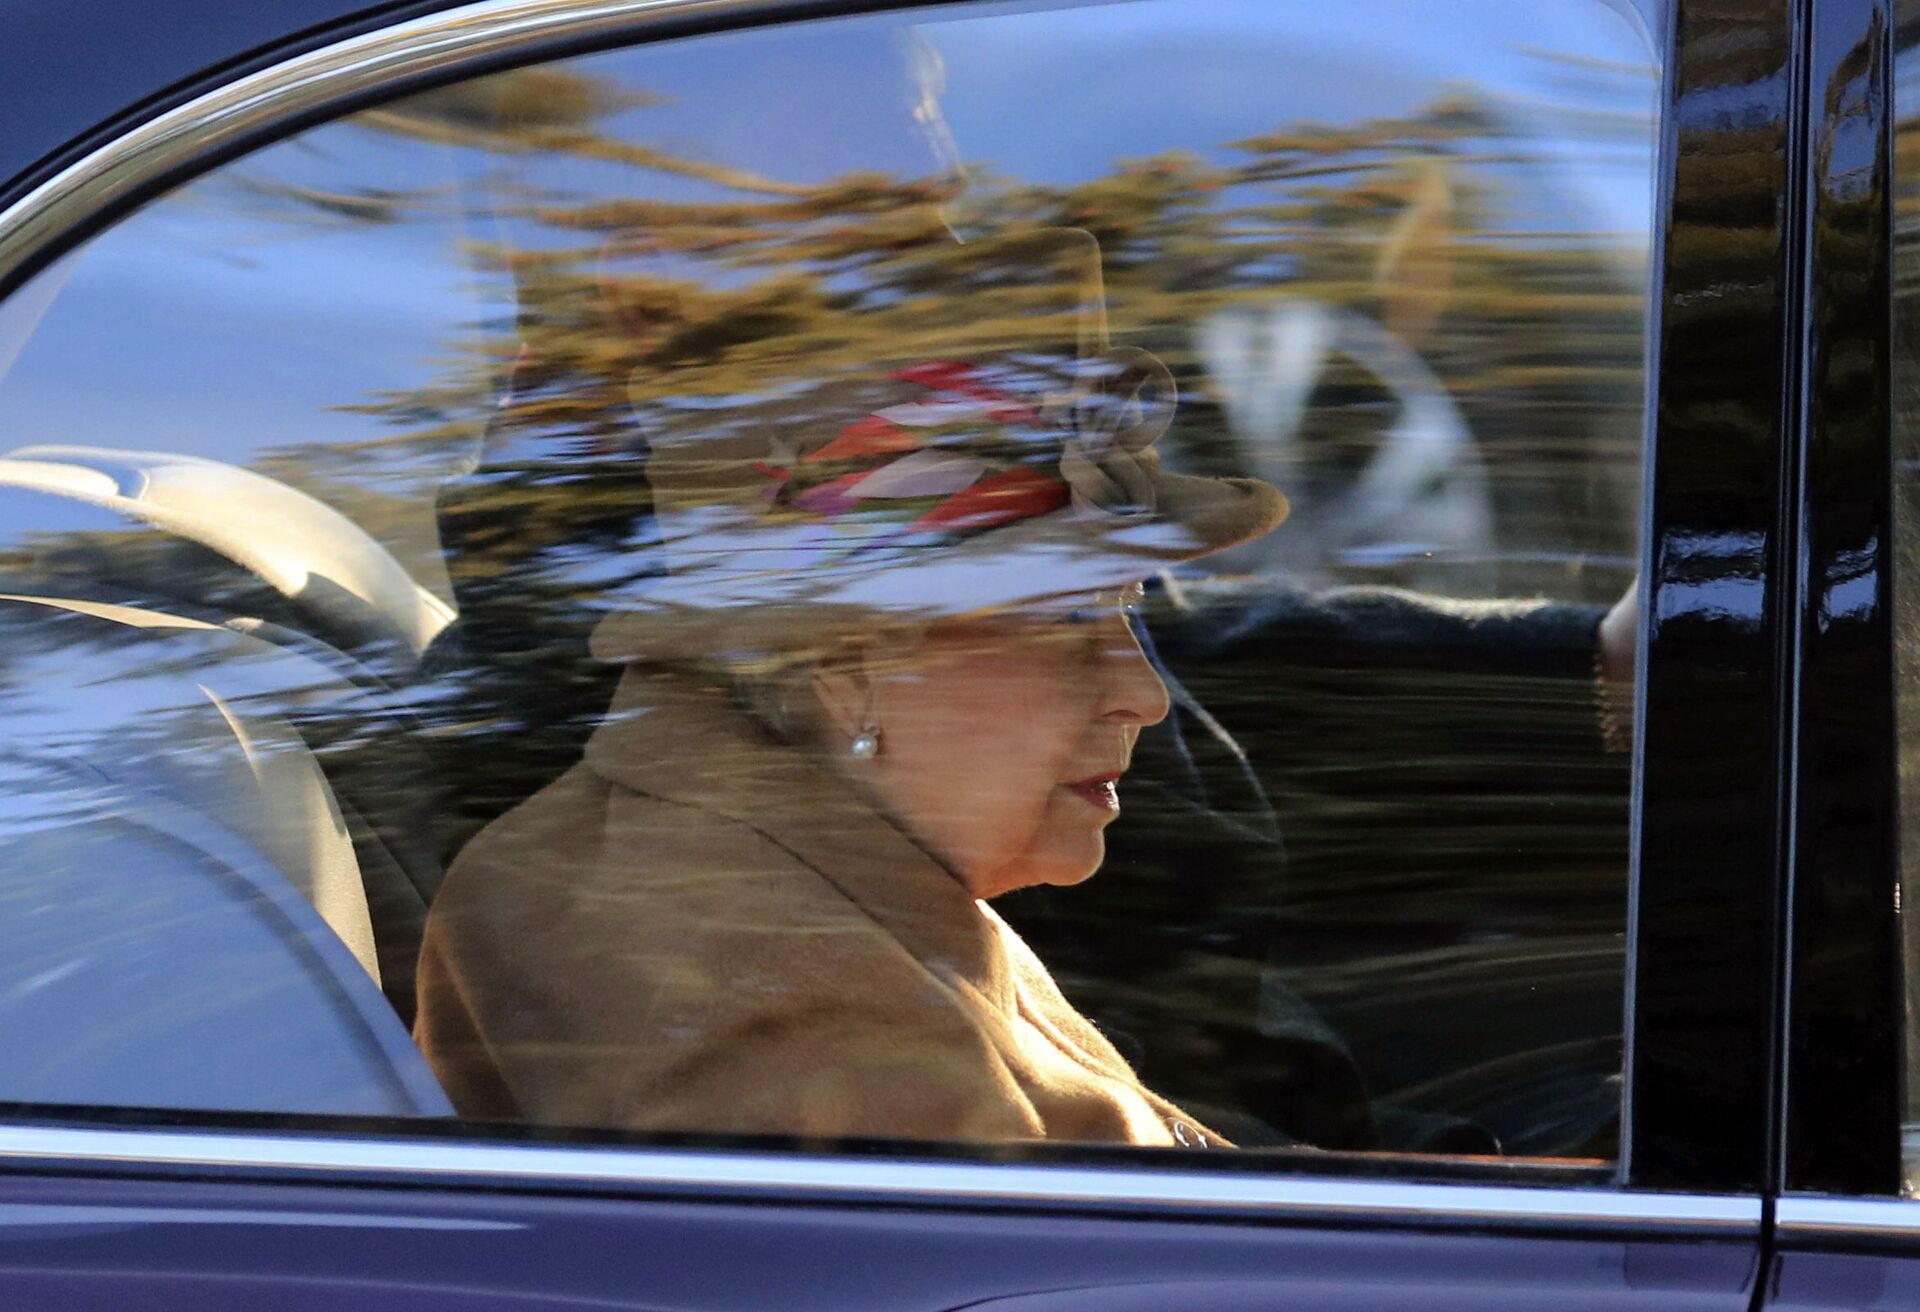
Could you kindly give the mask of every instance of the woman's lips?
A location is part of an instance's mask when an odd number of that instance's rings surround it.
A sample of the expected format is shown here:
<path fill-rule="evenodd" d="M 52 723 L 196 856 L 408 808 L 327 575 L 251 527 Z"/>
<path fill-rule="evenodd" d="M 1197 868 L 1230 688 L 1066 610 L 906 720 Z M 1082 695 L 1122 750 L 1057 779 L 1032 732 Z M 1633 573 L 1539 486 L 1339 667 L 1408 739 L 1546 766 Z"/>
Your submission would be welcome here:
<path fill-rule="evenodd" d="M 1087 778 L 1064 785 L 1068 790 L 1102 812 L 1109 813 L 1118 813 L 1120 809 L 1116 785 L 1120 775 L 1115 773 Z"/>

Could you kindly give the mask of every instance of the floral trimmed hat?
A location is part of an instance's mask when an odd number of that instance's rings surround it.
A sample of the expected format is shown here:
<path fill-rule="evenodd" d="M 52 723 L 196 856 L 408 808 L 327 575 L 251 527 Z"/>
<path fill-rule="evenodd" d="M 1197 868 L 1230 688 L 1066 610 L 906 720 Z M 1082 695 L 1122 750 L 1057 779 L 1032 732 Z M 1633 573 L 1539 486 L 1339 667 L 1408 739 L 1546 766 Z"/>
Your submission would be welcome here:
<path fill-rule="evenodd" d="M 987 349 L 970 356 L 869 365 L 793 389 L 791 394 L 707 409 L 700 417 L 654 439 L 648 469 L 666 569 L 640 600 L 640 617 L 658 623 L 664 611 L 705 626 L 750 616 L 758 629 L 881 614 L 918 619 L 974 613 L 1034 599 L 1108 588 L 1263 535 L 1283 521 L 1288 505 L 1279 490 L 1260 480 L 1194 477 L 1162 470 L 1154 445 L 1175 414 L 1175 383 L 1163 363 L 1143 350 L 1107 347 L 1096 285 L 1073 324 L 1028 349 Z"/>

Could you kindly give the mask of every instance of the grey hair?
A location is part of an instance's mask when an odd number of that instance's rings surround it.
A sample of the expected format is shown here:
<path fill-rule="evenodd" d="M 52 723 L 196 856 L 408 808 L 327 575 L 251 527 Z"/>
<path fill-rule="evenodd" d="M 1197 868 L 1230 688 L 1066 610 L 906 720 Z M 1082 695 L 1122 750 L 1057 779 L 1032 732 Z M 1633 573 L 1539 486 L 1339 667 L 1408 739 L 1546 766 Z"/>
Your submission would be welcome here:
<path fill-rule="evenodd" d="M 828 731 L 824 709 L 813 689 L 813 676 L 825 666 L 860 659 L 892 659 L 916 648 L 927 630 L 925 621 L 882 623 L 856 632 L 846 632 L 798 649 L 716 652 L 697 662 L 698 673 L 725 690 L 734 704 L 780 742 L 795 746 L 819 745 Z"/>
<path fill-rule="evenodd" d="M 735 705 L 783 743 L 799 746 L 818 742 L 823 732 L 822 708 L 812 692 L 811 677 L 820 660 L 804 657 L 777 661 L 763 657 L 745 660 L 726 658 L 706 662 L 706 671 L 723 685 Z"/>

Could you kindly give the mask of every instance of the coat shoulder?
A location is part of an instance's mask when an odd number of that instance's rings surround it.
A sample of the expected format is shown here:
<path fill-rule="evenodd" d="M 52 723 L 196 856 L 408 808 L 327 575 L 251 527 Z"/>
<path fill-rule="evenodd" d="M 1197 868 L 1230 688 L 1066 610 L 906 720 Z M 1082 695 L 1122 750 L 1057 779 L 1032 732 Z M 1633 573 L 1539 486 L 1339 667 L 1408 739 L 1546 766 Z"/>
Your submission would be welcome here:
<path fill-rule="evenodd" d="M 421 1045 L 448 1083 L 486 1091 L 488 1105 L 544 1122 L 749 1132 L 850 1133 L 856 1123 L 879 1135 L 920 1133 L 926 1126 L 1009 1116 L 1011 1082 L 954 992 L 879 924 L 795 854 L 747 825 L 701 808 L 638 793 L 577 769 L 480 833 L 456 863 L 429 918 L 421 967 Z M 1023 1131 L 1011 1120 L 995 1136 Z"/>

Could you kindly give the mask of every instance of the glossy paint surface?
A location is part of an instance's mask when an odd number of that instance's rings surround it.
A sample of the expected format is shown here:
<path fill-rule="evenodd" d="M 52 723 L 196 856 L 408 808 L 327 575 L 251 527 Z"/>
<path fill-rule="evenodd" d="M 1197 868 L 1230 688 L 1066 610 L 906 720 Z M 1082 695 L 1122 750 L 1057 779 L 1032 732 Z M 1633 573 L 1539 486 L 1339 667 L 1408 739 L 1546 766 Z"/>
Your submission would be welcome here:
<path fill-rule="evenodd" d="M 1796 280 L 1805 311 L 1793 319 L 1804 335 L 1798 353 L 1804 375 L 1804 407 L 1795 417 L 1801 455 L 1795 477 L 1796 521 L 1788 526 L 1797 579 L 1795 638 L 1800 680 L 1785 767 L 1797 799 L 1791 838 L 1791 920 L 1783 1187 L 1840 1194 L 1891 1195 L 1900 1187 L 1901 1000 L 1896 919 L 1898 826 L 1890 569 L 1893 548 L 1889 404 L 1890 246 L 1890 5 L 1873 0 L 1816 4 L 1807 65 L 1807 136 L 1801 164 L 1806 205 L 1797 216 Z"/>
<path fill-rule="evenodd" d="M 1783 609 L 1779 528 L 1781 392 L 1790 375 L 1782 316 L 1794 13 L 1790 4 L 1701 0 L 1679 6 L 1667 119 L 1670 174 L 1650 476 L 1650 528 L 1635 942 L 1637 999 L 1631 1044 L 1629 1170 L 1635 1182 L 1752 1190 L 1761 1182 L 1768 1134 L 1765 1095 L 1773 1019 L 1769 999 L 1775 928 L 1772 881 L 1777 857 L 1778 807 L 1775 734 Z"/>
<path fill-rule="evenodd" d="M 1753 1258 L 1738 1246 L 1317 1227 L 1293 1227 L 906 1209 L 776 1208 L 724 1204 L 153 1181 L 112 1185 L 12 1175 L 0 1181 L 0 1277 L 11 1300 L 121 1298 L 137 1288 L 142 1307 L 482 1308 L 580 1304 L 654 1309 L 817 1309 L 821 1312 L 997 1306 L 1025 1309 L 1179 1309 L 1194 1312 L 1270 1307 L 1278 1295 L 1292 1308 L 1381 1308 L 1417 1302 L 1432 1309 L 1631 1308 L 1716 1309 L 1743 1306 Z"/>
<path fill-rule="evenodd" d="M 1920 1307 L 1920 1230 L 1920 1212 L 1911 1201 L 1857 1201 L 1849 1198 L 1784 1198 L 1778 1206 L 1777 1231 L 1778 1252 L 1769 1259 L 1765 1308 L 1782 1312 L 1817 1309 L 1900 1312 Z"/>

